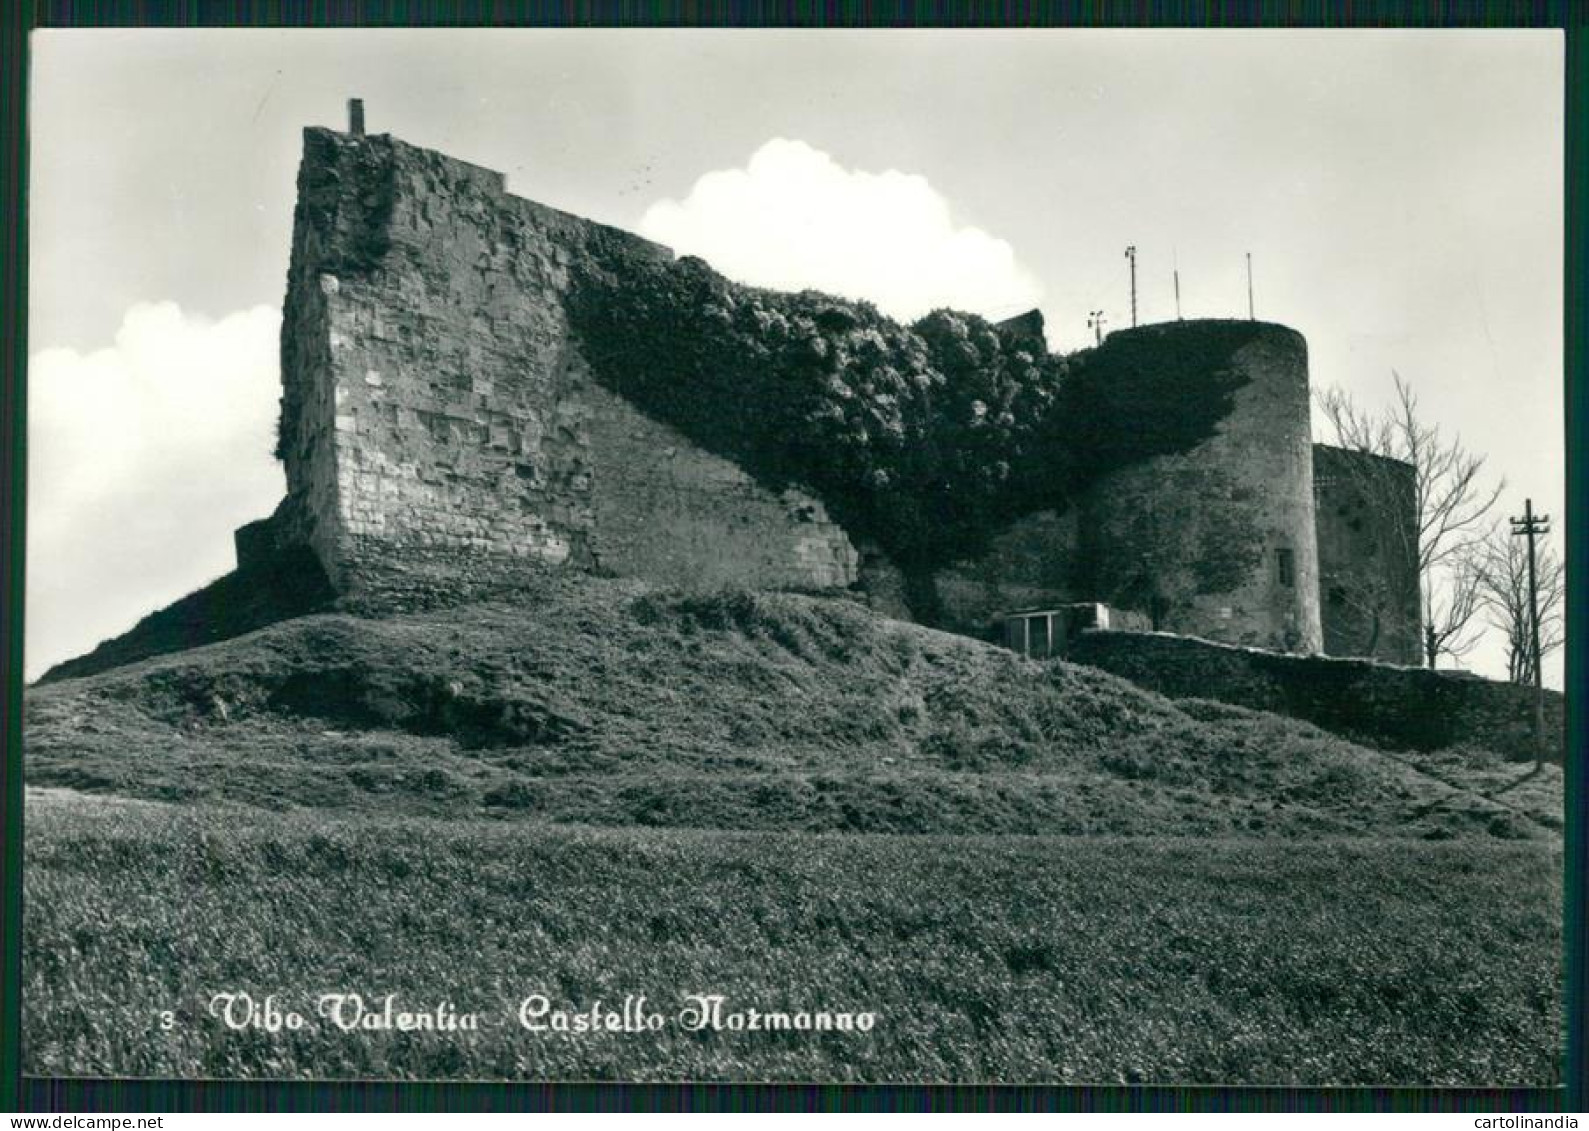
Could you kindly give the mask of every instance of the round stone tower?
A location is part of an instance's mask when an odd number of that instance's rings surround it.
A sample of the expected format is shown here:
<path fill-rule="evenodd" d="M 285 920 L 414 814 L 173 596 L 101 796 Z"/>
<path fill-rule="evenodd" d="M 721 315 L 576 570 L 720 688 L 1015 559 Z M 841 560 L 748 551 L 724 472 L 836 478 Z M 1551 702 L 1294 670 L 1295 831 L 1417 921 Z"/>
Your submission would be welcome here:
<path fill-rule="evenodd" d="M 1081 552 L 1094 599 L 1145 614 L 1158 630 L 1280 651 L 1308 653 L 1322 649 L 1306 342 L 1296 331 L 1269 323 L 1200 320 L 1146 326 L 1113 334 L 1098 351 L 1105 362 L 1111 349 L 1131 361 L 1108 368 L 1109 380 L 1146 386 L 1157 377 L 1154 396 L 1182 400 L 1189 411 L 1227 395 L 1232 405 L 1209 436 L 1177 454 L 1159 455 L 1123 464 L 1098 476 L 1081 501 Z M 1158 404 L 1154 411 L 1174 415 L 1175 405 Z M 1171 386 L 1162 384 L 1165 372 L 1175 375 Z M 1115 389 L 1128 401 L 1132 389 Z"/>

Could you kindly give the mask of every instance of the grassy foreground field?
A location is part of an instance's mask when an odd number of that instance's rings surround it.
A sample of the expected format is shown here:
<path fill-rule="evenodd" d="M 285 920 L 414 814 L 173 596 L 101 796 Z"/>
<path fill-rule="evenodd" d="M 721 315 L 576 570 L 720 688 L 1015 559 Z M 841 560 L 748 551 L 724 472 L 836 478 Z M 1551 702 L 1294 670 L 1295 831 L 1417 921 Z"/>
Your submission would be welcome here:
<path fill-rule="evenodd" d="M 1098 1082 L 1549 1084 L 1558 1078 L 1560 849 L 1556 842 L 881 836 L 571 827 L 149 803 L 37 793 L 27 809 L 25 1072 L 176 1076 Z M 724 994 L 727 1009 L 875 1011 L 872 1032 L 685 1031 L 676 1020 L 686 994 Z M 342 1032 L 314 1013 L 318 994 L 354 992 L 416 1012 L 444 1003 L 482 1017 L 477 1031 Z M 572 1011 L 642 993 L 667 1022 L 655 1033 L 535 1034 L 517 1024 L 518 1003 L 535 992 Z M 230 1031 L 204 1009 L 219 992 L 245 992 L 311 1019 L 300 1032 Z"/>

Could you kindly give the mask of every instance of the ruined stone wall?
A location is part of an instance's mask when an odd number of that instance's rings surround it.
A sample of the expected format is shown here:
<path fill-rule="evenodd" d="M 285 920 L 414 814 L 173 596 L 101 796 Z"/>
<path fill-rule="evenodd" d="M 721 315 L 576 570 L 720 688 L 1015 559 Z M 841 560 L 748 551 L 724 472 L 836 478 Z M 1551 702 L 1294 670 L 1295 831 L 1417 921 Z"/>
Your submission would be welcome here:
<path fill-rule="evenodd" d="M 595 240 L 624 242 L 627 253 L 671 259 L 667 249 L 505 193 L 502 175 L 382 136 L 360 137 L 307 129 L 283 334 L 284 391 L 280 453 L 287 464 L 289 496 L 277 519 L 283 541 L 311 544 L 340 590 L 357 588 L 362 577 L 398 570 L 477 580 L 562 565 L 605 569 L 662 580 L 829 587 L 854 581 L 856 552 L 817 501 L 796 491 L 770 492 L 728 463 L 689 447 L 673 432 L 594 383 L 563 309 L 573 268 Z"/>
<path fill-rule="evenodd" d="M 1080 511 L 1081 551 L 1087 574 L 1082 598 L 1147 613 L 1161 630 L 1288 652 L 1316 652 L 1321 646 L 1306 343 L 1297 332 L 1278 325 L 1256 324 L 1235 352 L 1201 365 L 1211 375 L 1218 369 L 1232 370 L 1244 380 L 1235 392 L 1233 407 L 1212 436 L 1184 454 L 1157 456 L 1100 476 L 1087 492 Z M 1229 323 L 1177 322 L 1118 332 L 1110 340 L 1134 336 L 1164 355 L 1207 353 L 1209 342 L 1231 332 Z M 1198 396 L 1195 387 L 1179 395 Z"/>
<path fill-rule="evenodd" d="M 289 497 L 251 547 L 309 545 L 340 592 L 415 581 L 473 590 L 529 572 L 566 566 L 686 583 L 864 589 L 894 616 L 908 607 L 957 631 L 985 636 L 1008 609 L 1089 599 L 1148 614 L 1164 629 L 1266 648 L 1306 652 L 1322 645 L 1305 342 L 1285 327 L 1249 323 L 1179 322 L 1117 333 L 1187 397 L 1201 397 L 1199 381 L 1238 375 L 1231 411 L 1212 436 L 1180 454 L 1109 467 L 1069 511 L 1029 514 L 994 539 L 987 553 L 936 572 L 927 593 L 913 591 L 874 547 L 867 564 L 818 499 L 794 486 L 766 484 L 693 443 L 596 380 L 565 308 L 578 272 L 623 259 L 671 262 L 667 248 L 505 193 L 502 175 L 391 139 L 307 129 L 282 340 L 284 386 L 279 453 L 286 463 Z M 1373 554 L 1329 527 L 1335 577 L 1370 578 Z M 1400 657 L 1398 637 L 1389 633 L 1377 654 Z M 1335 619 L 1336 640 L 1351 627 Z"/>
<path fill-rule="evenodd" d="M 843 530 L 830 520 L 821 501 L 804 492 L 789 488 L 775 496 L 735 464 L 694 446 L 676 430 L 640 412 L 623 398 L 591 383 L 581 388 L 593 479 L 593 504 L 597 519 L 590 545 L 594 563 L 604 570 L 676 584 L 776 586 L 798 583 L 824 588 L 843 588 L 855 580 L 859 557 Z"/>
<path fill-rule="evenodd" d="M 1416 470 L 1408 463 L 1324 445 L 1313 446 L 1323 643 L 1328 655 L 1369 657 L 1407 665 L 1421 664 Z"/>

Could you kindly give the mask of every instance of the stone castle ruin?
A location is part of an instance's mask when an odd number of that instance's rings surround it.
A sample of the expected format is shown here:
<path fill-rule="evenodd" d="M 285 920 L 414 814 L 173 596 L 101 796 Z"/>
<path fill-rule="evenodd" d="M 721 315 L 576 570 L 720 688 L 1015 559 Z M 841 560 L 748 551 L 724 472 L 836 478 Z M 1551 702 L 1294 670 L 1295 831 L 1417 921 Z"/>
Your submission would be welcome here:
<path fill-rule="evenodd" d="M 648 240 L 507 193 L 503 175 L 384 135 L 365 136 L 359 112 L 349 132 L 306 128 L 281 341 L 282 393 L 278 448 L 289 491 L 273 514 L 236 532 L 238 569 L 44 677 L 72 676 L 228 637 L 327 606 L 399 608 L 492 594 L 558 570 L 636 577 L 665 585 L 846 592 L 883 612 L 1047 655 L 1062 651 L 1060 636 L 1086 624 L 1162 632 L 1278 652 L 1419 663 L 1419 608 L 1412 468 L 1312 443 L 1306 342 L 1287 327 L 1251 321 L 1181 321 L 1113 332 L 1096 349 L 1050 355 L 1037 311 L 1002 323 L 941 311 L 904 328 L 862 302 L 745 288 Z"/>
<path fill-rule="evenodd" d="M 290 618 L 334 610 L 382 615 L 490 598 L 528 599 L 558 575 L 631 577 L 677 588 L 785 589 L 847 596 L 886 614 L 1103 669 L 1173 698 L 1200 697 L 1305 719 L 1353 739 L 1426 750 L 1471 741 L 1515 759 L 1538 757 L 1531 688 L 1419 668 L 1416 485 L 1411 466 L 1312 443 L 1306 342 L 1291 328 L 1253 321 L 1184 321 L 1115 332 L 1093 350 L 1049 354 L 1036 311 L 1002 323 L 942 310 L 902 327 L 863 302 L 746 288 L 644 239 L 506 193 L 502 175 L 386 136 L 367 136 L 306 129 L 281 346 L 283 388 L 278 443 L 289 491 L 272 515 L 236 531 L 237 569 L 41 678 L 63 680 L 226 639 Z M 1562 697 L 1545 699 L 1547 734 L 1561 735 Z"/>
<path fill-rule="evenodd" d="M 944 627 L 990 637 L 1011 610 L 1093 601 L 1111 606 L 1139 626 L 1284 652 L 1362 655 L 1416 664 L 1418 637 L 1417 569 L 1406 553 L 1412 515 L 1367 506 L 1348 465 L 1365 457 L 1311 443 L 1306 342 L 1290 328 L 1260 323 L 1175 322 L 1114 333 L 1096 353 L 1131 354 L 1147 369 L 1174 367 L 1193 400 L 1203 379 L 1235 391 L 1212 433 L 1188 448 L 1119 463 L 1095 477 L 1064 506 L 1019 514 L 962 557 L 949 546 L 909 577 L 872 538 L 846 527 L 817 489 L 794 481 L 774 482 L 692 439 L 690 419 L 642 409 L 591 364 L 604 345 L 582 330 L 574 307 L 580 271 L 608 270 L 615 257 L 635 269 L 668 270 L 675 260 L 668 248 L 506 193 L 503 175 L 384 136 L 306 129 L 282 339 L 283 398 L 278 455 L 285 461 L 289 493 L 272 517 L 238 531 L 239 568 L 261 570 L 283 554 L 307 547 L 337 593 L 389 587 L 487 587 L 554 566 L 672 583 L 855 591 L 896 616 L 921 612 Z M 997 327 L 1000 334 L 1041 338 L 1036 312 Z M 657 364 L 656 351 L 626 362 L 632 369 Z M 1118 397 L 1137 369 L 1112 378 Z"/>
<path fill-rule="evenodd" d="M 239 532 L 240 556 L 296 544 L 310 546 L 336 589 L 344 591 L 394 575 L 434 579 L 441 584 L 490 584 L 548 564 L 675 582 L 840 588 L 856 581 L 857 551 L 816 499 L 797 490 L 769 491 L 732 463 L 695 447 L 676 429 L 643 413 L 594 379 L 565 312 L 573 267 L 594 241 L 620 241 L 631 254 L 668 262 L 672 252 L 641 239 L 506 194 L 502 175 L 384 137 L 357 137 L 312 128 L 307 132 L 282 337 L 284 391 L 278 453 L 285 462 L 289 494 L 272 519 Z"/>

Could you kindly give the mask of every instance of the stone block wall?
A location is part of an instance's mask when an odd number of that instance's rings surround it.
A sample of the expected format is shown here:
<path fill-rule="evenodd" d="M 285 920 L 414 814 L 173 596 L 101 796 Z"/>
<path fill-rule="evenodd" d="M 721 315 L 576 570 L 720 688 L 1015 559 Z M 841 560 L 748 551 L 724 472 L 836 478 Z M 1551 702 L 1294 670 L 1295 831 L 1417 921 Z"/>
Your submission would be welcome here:
<path fill-rule="evenodd" d="M 820 499 L 790 487 L 775 496 L 734 463 L 697 448 L 673 428 L 642 413 L 623 398 L 593 383 L 582 386 L 578 402 L 583 406 L 593 480 L 592 503 L 597 517 L 589 545 L 594 564 L 606 571 L 676 584 L 778 587 L 797 583 L 822 588 L 844 588 L 856 580 L 859 556 L 843 530 L 830 519 Z"/>
<path fill-rule="evenodd" d="M 1326 655 L 1370 657 L 1397 664 L 1416 665 L 1422 663 L 1416 471 L 1412 464 L 1315 443 L 1313 450 L 1323 641 Z"/>
<path fill-rule="evenodd" d="M 1160 633 L 1085 632 L 1071 642 L 1069 660 L 1100 668 L 1173 698 L 1205 698 L 1297 717 L 1343 736 L 1394 749 L 1438 749 L 1463 744 L 1488 749 L 1513 760 L 1533 760 L 1533 689 L 1458 673 L 1340 658 L 1288 656 Z M 1549 757 L 1559 761 L 1563 747 L 1564 701 L 1559 692 L 1546 691 L 1546 731 Z"/>
<path fill-rule="evenodd" d="M 309 543 L 340 590 L 357 589 L 362 577 L 408 569 L 438 575 L 460 569 L 480 580 L 559 566 L 608 570 L 665 581 L 832 587 L 854 582 L 858 556 L 818 502 L 794 489 L 774 494 L 728 463 L 687 446 L 676 433 L 594 383 L 563 309 L 574 267 L 595 240 L 623 242 L 627 253 L 671 259 L 667 248 L 506 194 L 501 175 L 385 136 L 359 137 L 311 128 L 306 135 L 283 334 L 284 389 L 280 452 L 288 468 L 289 498 L 277 518 L 281 541 Z"/>

